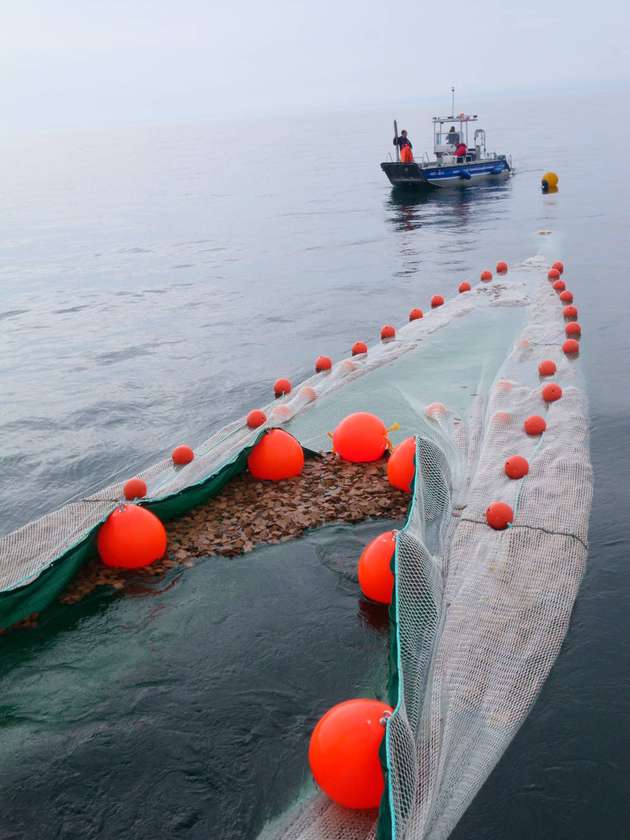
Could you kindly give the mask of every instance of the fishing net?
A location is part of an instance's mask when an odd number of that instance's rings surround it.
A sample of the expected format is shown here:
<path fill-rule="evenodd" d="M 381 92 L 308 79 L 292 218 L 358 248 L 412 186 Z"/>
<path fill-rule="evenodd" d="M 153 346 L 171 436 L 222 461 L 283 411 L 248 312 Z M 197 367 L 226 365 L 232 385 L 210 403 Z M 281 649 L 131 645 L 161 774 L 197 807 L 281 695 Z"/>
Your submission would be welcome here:
<path fill-rule="evenodd" d="M 395 596 L 391 612 L 393 640 L 389 699 L 396 711 L 388 722 L 384 747 L 387 791 L 378 815 L 347 812 L 310 790 L 261 835 L 267 840 L 366 840 L 373 837 L 412 840 L 447 837 L 525 719 L 561 647 L 584 567 L 592 482 L 588 451 L 587 407 L 576 364 L 561 354 L 563 327 L 558 299 L 547 282 L 543 259 L 534 259 L 489 284 L 482 284 L 399 329 L 395 340 L 372 347 L 367 355 L 339 361 L 330 373 L 313 376 L 287 397 L 266 406 L 270 425 L 283 426 L 310 449 L 330 449 L 328 434 L 346 414 L 364 409 L 401 425 L 392 442 L 414 434 L 417 441 L 417 475 L 408 522 L 397 538 Z M 93 551 L 96 528 L 120 502 L 123 479 L 97 493 L 80 499 L 0 539 L 0 627 L 6 627 L 51 603 Z M 262 431 L 250 431 L 242 418 L 216 433 L 197 449 L 192 463 L 176 469 L 169 458 L 141 473 L 149 488 L 146 505 L 166 521 L 206 501 L 246 467 L 247 455 Z M 546 357 L 556 360 L 564 396 L 547 410 L 542 402 L 536 364 Z M 516 513 L 513 526 L 499 533 L 485 523 L 484 510 L 495 498 L 509 503 Z M 530 473 L 523 481 L 510 481 L 503 472 L 504 459 L 516 453 L 528 458 Z M 521 428 L 528 414 L 545 414 L 549 430 L 540 438 L 529 438 Z"/>
<path fill-rule="evenodd" d="M 542 261 L 532 260 L 471 309 L 459 309 L 440 335 L 446 345 L 427 360 L 420 346 L 384 374 L 389 384 L 370 391 L 370 405 L 385 414 L 395 404 L 406 432 L 417 435 L 416 485 L 406 527 L 398 534 L 395 562 L 396 589 L 391 614 L 395 638 L 390 699 L 396 710 L 388 722 L 385 741 L 386 792 L 377 824 L 344 811 L 320 797 L 307 798 L 261 836 L 289 840 L 345 840 L 447 838 L 523 723 L 560 650 L 585 566 L 592 483 L 588 444 L 587 405 L 576 362 L 562 355 L 563 325 L 557 297 L 546 282 Z M 546 357 L 559 365 L 554 379 L 563 387 L 563 398 L 546 408 L 541 398 L 537 364 Z M 494 499 L 508 502 L 516 513 L 512 527 L 496 532 L 486 524 L 485 509 Z M 530 470 L 525 480 L 512 482 L 503 471 L 504 460 L 517 453 L 528 459 Z M 523 420 L 530 414 L 544 415 L 549 428 L 542 437 L 528 437 L 523 430 Z M 401 373 L 407 360 L 416 371 L 411 380 Z M 436 398 L 445 405 L 425 406 Z"/>

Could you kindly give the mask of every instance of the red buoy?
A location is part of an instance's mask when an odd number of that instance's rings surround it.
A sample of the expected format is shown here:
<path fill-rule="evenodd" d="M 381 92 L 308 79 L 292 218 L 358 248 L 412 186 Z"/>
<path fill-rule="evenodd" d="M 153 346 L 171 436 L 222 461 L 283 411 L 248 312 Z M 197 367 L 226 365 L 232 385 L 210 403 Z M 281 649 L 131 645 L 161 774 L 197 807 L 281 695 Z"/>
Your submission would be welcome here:
<path fill-rule="evenodd" d="M 489 270 L 485 270 L 481 272 L 480 277 L 481 281 L 486 282 L 488 282 L 492 280 L 492 274 Z"/>
<path fill-rule="evenodd" d="M 279 378 L 274 384 L 274 393 L 276 398 L 280 398 L 284 395 L 287 395 L 291 392 L 292 388 L 291 382 L 285 378 Z"/>
<path fill-rule="evenodd" d="M 366 344 L 362 341 L 358 341 L 353 344 L 352 349 L 352 356 L 356 355 L 365 354 L 368 352 L 368 348 Z"/>
<path fill-rule="evenodd" d="M 573 294 L 569 290 L 565 290 L 560 293 L 559 298 L 563 303 L 569 304 L 573 302 Z"/>
<path fill-rule="evenodd" d="M 333 449 L 343 459 L 355 463 L 372 462 L 382 457 L 388 445 L 387 430 L 382 420 L 375 415 L 367 412 L 356 412 L 345 417 L 338 425 L 333 434 Z"/>
<path fill-rule="evenodd" d="M 555 291 L 560 292 L 565 290 L 566 286 L 565 282 L 561 279 L 557 279 L 559 280 L 554 281 L 552 285 L 552 287 Z"/>
<path fill-rule="evenodd" d="M 396 334 L 395 328 L 391 325 L 384 325 L 381 329 L 380 336 L 382 340 L 389 340 L 394 338 Z"/>
<path fill-rule="evenodd" d="M 538 366 L 538 371 L 540 376 L 550 376 L 556 373 L 557 368 L 555 362 L 547 359 L 540 362 Z"/>
<path fill-rule="evenodd" d="M 552 266 L 552 268 L 556 270 L 561 274 L 564 272 L 564 265 L 562 261 L 555 261 Z"/>
<path fill-rule="evenodd" d="M 580 324 L 576 321 L 571 321 L 565 325 L 565 332 L 567 337 L 571 337 L 575 338 L 581 336 L 581 328 Z"/>
<path fill-rule="evenodd" d="M 391 563 L 395 550 L 396 540 L 394 531 L 387 531 L 374 539 L 364 549 L 360 557 L 358 565 L 358 578 L 361 591 L 364 596 L 373 601 L 384 604 L 391 604 L 394 582 L 394 576 L 391 570 Z"/>
<path fill-rule="evenodd" d="M 461 293 L 467 292 L 471 290 L 471 285 L 468 281 L 464 281 L 459 284 L 458 290 L 460 294 Z"/>
<path fill-rule="evenodd" d="M 529 465 L 526 459 L 521 455 L 512 455 L 505 463 L 505 473 L 508 478 L 514 478 L 512 479 L 523 478 L 529 471 Z"/>
<path fill-rule="evenodd" d="M 576 339 L 570 338 L 563 343 L 562 348 L 563 352 L 567 355 L 575 355 L 579 353 L 580 348 L 580 344 Z"/>
<path fill-rule="evenodd" d="M 316 373 L 328 371 L 332 368 L 332 361 L 330 357 L 326 356 L 318 356 L 315 363 L 315 369 Z"/>
<path fill-rule="evenodd" d="M 486 518 L 489 525 L 496 530 L 504 530 L 513 520 L 514 515 L 512 509 L 506 502 L 496 501 L 489 505 L 486 511 Z"/>
<path fill-rule="evenodd" d="M 523 457 L 519 455 L 514 455 L 506 460 L 504 467 L 505 472 L 508 477 L 515 480 L 523 477 L 529 473 L 529 465 L 527 460 Z"/>
<path fill-rule="evenodd" d="M 423 312 L 421 309 L 417 308 L 412 308 L 409 314 L 409 321 L 411 321 L 423 318 Z"/>
<path fill-rule="evenodd" d="M 376 809 L 379 805 L 384 791 L 384 778 L 379 756 L 381 745 L 385 732 L 384 717 L 393 712 L 392 708 L 381 701 L 366 699 L 353 699 L 335 705 L 319 720 L 311 736 L 308 755 L 310 768 L 316 782 L 331 800 L 346 808 L 355 809 Z"/>
<path fill-rule="evenodd" d="M 387 462 L 387 474 L 390 484 L 395 487 L 408 493 L 411 492 L 411 485 L 413 481 L 415 470 L 416 441 L 414 437 L 409 437 L 394 448 Z"/>
<path fill-rule="evenodd" d="M 97 537 L 97 550 L 102 561 L 105 565 L 116 568 L 133 569 L 147 566 L 162 558 L 166 552 L 167 536 L 162 522 L 149 510 L 133 505 L 125 505 L 113 511 L 99 529 Z"/>
<path fill-rule="evenodd" d="M 543 433 L 546 429 L 546 422 L 542 417 L 535 415 L 527 417 L 524 423 L 524 431 L 531 436 L 537 436 Z"/>
<path fill-rule="evenodd" d="M 554 402 L 558 400 L 562 397 L 563 392 L 561 387 L 556 383 L 547 383 L 542 389 L 541 394 L 544 401 L 549 403 Z"/>
<path fill-rule="evenodd" d="M 439 295 L 434 295 L 431 299 L 431 306 L 432 308 L 436 308 L 443 305 L 444 304 L 444 300 L 443 296 Z"/>
<path fill-rule="evenodd" d="M 563 314 L 565 319 L 576 319 L 578 316 L 578 308 L 572 305 L 566 305 L 563 310 Z"/>
<path fill-rule="evenodd" d="M 551 268 L 548 272 L 548 277 L 549 281 L 556 280 L 560 277 L 560 272 L 559 270 L 555 268 Z"/>
<path fill-rule="evenodd" d="M 507 262 L 503 261 L 499 261 L 496 265 L 496 269 L 497 273 L 502 274 L 507 273 L 508 269 L 508 265 Z"/>
<path fill-rule="evenodd" d="M 180 445 L 173 450 L 172 455 L 173 463 L 178 466 L 182 466 L 191 462 L 194 458 L 194 453 L 191 447 L 184 445 Z"/>
<path fill-rule="evenodd" d="M 130 479 L 124 484 L 123 491 L 126 500 L 131 500 L 138 498 L 144 498 L 147 493 L 147 485 L 145 481 L 139 477 L 135 477 Z"/>
<path fill-rule="evenodd" d="M 246 420 L 247 426 L 251 429 L 257 428 L 266 422 L 267 418 L 265 413 L 261 410 L 255 409 L 248 413 Z"/>
<path fill-rule="evenodd" d="M 301 473 L 304 465 L 304 456 L 302 448 L 298 441 L 285 431 L 277 428 L 269 431 L 261 438 L 251 451 L 248 457 L 248 467 L 251 474 L 257 479 L 277 481 L 297 476 Z"/>

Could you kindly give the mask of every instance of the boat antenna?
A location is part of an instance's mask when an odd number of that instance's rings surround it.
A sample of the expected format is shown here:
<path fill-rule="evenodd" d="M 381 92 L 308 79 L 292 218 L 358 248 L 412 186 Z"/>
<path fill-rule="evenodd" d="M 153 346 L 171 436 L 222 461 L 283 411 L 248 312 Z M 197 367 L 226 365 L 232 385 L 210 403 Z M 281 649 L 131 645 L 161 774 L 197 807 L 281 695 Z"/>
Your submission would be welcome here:
<path fill-rule="evenodd" d="M 455 113 L 454 104 L 455 88 L 453 85 L 451 88 L 452 99 L 451 116 L 452 117 L 454 117 Z"/>

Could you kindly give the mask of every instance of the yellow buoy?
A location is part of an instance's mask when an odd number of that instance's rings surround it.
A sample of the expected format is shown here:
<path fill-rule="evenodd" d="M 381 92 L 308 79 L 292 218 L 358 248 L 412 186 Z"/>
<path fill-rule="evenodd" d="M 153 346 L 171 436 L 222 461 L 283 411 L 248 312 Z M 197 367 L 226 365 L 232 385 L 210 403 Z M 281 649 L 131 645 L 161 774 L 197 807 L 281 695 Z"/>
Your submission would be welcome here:
<path fill-rule="evenodd" d="M 557 174 L 553 172 L 546 172 L 543 176 L 541 180 L 542 188 L 544 192 L 555 192 L 557 189 L 559 179 Z"/>

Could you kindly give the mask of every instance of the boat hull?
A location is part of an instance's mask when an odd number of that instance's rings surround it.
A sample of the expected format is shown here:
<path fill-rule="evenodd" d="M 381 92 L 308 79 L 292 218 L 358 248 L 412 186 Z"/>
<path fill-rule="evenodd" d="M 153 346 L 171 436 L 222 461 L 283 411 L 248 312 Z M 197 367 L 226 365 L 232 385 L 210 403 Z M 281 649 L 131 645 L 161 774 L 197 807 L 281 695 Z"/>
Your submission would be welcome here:
<path fill-rule="evenodd" d="M 510 176 L 511 169 L 507 161 L 503 158 L 495 160 L 488 160 L 440 166 L 421 166 L 416 163 L 384 162 L 380 164 L 393 186 L 412 186 L 429 188 L 433 187 L 442 188 L 474 184 L 485 181 L 494 181 L 504 179 Z"/>

